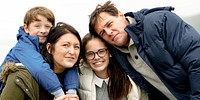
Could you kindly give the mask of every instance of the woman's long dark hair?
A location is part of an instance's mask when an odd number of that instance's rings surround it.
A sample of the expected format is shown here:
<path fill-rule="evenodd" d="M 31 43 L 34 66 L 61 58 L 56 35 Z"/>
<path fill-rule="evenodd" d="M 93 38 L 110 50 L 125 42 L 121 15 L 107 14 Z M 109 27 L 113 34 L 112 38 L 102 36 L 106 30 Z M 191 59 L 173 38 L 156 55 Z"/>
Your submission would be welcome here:
<path fill-rule="evenodd" d="M 132 87 L 131 88 L 131 83 L 127 75 L 120 65 L 118 61 L 114 58 L 116 57 L 110 57 L 110 59 L 108 67 L 109 71 L 108 73 L 109 77 L 108 88 L 108 93 L 110 100 L 121 100 L 122 98 L 127 96 L 129 92 Z M 82 40 L 83 48 L 83 53 L 85 53 L 86 52 L 85 47 L 89 41 L 95 38 L 97 38 L 103 42 L 106 47 L 110 47 L 109 46 L 109 44 L 100 37 L 92 35 L 93 34 L 87 33 L 89 34 L 86 34 Z M 86 61 L 86 58 L 84 54 L 83 57 L 84 61 Z M 110 51 L 109 48 L 108 49 L 108 51 Z"/>
<path fill-rule="evenodd" d="M 46 42 L 45 42 L 41 51 L 41 53 L 46 62 L 50 64 L 51 69 L 53 69 L 54 65 L 52 54 L 49 53 L 46 47 L 47 43 L 50 43 L 52 47 L 51 50 L 51 51 L 55 49 L 55 47 L 54 49 L 55 45 L 60 38 L 62 36 L 66 34 L 71 33 L 75 35 L 78 39 L 80 44 L 80 52 L 79 57 L 75 65 L 73 66 L 76 66 L 79 70 L 79 62 L 81 58 L 82 54 L 82 49 L 81 38 L 77 30 L 70 25 L 62 22 L 58 22 L 56 26 L 51 29 L 49 35 L 47 37 Z"/>

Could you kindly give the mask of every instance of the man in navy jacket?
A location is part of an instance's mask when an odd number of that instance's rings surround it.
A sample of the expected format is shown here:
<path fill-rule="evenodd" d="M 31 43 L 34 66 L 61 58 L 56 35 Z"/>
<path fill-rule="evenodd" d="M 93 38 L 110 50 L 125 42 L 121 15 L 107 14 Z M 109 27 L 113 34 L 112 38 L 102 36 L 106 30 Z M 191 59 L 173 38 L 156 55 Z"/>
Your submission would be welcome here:
<path fill-rule="evenodd" d="M 200 49 L 200 36 L 196 30 L 191 26 L 183 21 L 180 17 L 170 11 L 174 9 L 173 7 L 159 7 L 151 9 L 143 9 L 137 12 L 129 12 L 125 14 L 122 13 L 109 1 L 102 5 L 97 5 L 96 9 L 91 13 L 90 18 L 89 27 L 90 33 L 101 37 L 111 45 L 113 55 L 118 59 L 121 65 L 124 69 L 137 84 L 148 92 L 151 99 L 158 99 L 163 98 L 172 100 L 176 99 L 183 100 L 187 99 L 196 100 L 200 100 L 200 55 L 199 57 Z"/>

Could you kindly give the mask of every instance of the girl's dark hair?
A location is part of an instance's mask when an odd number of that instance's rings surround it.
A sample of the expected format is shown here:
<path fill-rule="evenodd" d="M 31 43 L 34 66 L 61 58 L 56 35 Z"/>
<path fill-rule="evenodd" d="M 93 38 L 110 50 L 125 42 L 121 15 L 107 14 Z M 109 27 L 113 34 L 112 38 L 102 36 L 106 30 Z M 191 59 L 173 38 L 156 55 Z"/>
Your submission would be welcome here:
<path fill-rule="evenodd" d="M 46 62 L 50 64 L 51 69 L 53 69 L 54 65 L 52 54 L 49 53 L 46 47 L 46 44 L 49 43 L 50 43 L 52 47 L 51 50 L 51 51 L 54 50 L 55 45 L 60 38 L 62 36 L 69 33 L 73 34 L 78 38 L 80 45 L 80 52 L 79 57 L 75 65 L 73 66 L 76 66 L 79 70 L 79 62 L 82 56 L 82 49 L 81 38 L 78 32 L 75 28 L 68 24 L 62 22 L 58 22 L 56 26 L 51 29 L 49 35 L 48 35 L 46 40 L 41 51 L 41 53 Z"/>
<path fill-rule="evenodd" d="M 131 88 L 131 83 L 127 75 L 120 65 L 118 61 L 117 61 L 115 57 L 110 57 L 110 61 L 108 67 L 109 71 L 108 73 L 109 77 L 108 88 L 108 93 L 110 100 L 121 100 L 125 95 L 125 97 L 127 96 L 129 92 L 132 87 Z M 109 44 L 100 37 L 95 35 L 93 35 L 89 33 L 85 35 L 82 40 L 83 49 L 83 53 L 85 53 L 86 52 L 85 47 L 89 41 L 95 38 L 96 38 L 102 41 L 106 47 L 110 47 L 109 46 Z M 84 54 L 83 57 L 84 61 L 86 61 L 86 58 Z M 109 53 L 110 51 L 110 49 L 108 48 Z"/>

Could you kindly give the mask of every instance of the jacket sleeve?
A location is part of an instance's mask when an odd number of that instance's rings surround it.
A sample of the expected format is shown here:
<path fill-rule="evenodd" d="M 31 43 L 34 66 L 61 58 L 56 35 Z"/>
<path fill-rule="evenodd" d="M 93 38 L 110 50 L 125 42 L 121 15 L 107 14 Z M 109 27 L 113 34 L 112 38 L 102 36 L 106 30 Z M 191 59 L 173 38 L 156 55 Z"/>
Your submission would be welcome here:
<path fill-rule="evenodd" d="M 78 83 L 79 85 L 78 80 L 78 76 L 77 69 L 74 65 L 72 68 L 68 69 L 69 70 L 65 73 L 64 86 L 65 90 L 71 89 L 75 89 L 78 90 Z"/>
<path fill-rule="evenodd" d="M 165 24 L 162 25 L 164 25 L 163 36 L 165 37 L 164 40 L 165 41 L 167 50 L 177 59 L 181 66 L 183 66 L 183 70 L 184 70 L 188 73 L 189 83 L 189 84 L 191 91 L 190 99 L 193 100 L 198 100 L 196 99 L 200 98 L 200 84 L 199 86 L 200 80 L 200 55 L 199 57 L 200 51 L 200 36 L 196 30 L 190 25 L 184 22 L 183 20 L 173 13 L 169 12 L 170 13 L 166 13 L 166 14 L 164 17 Z"/>
<path fill-rule="evenodd" d="M 16 58 L 24 65 L 31 74 L 42 87 L 50 93 L 54 92 L 60 89 L 61 89 L 61 84 L 58 79 L 56 75 L 50 67 L 48 63 L 46 62 L 45 61 L 40 53 L 35 49 L 30 47 L 29 44 L 23 43 L 19 44 L 24 46 L 20 46 L 18 45 L 15 50 L 16 50 L 15 53 Z"/>

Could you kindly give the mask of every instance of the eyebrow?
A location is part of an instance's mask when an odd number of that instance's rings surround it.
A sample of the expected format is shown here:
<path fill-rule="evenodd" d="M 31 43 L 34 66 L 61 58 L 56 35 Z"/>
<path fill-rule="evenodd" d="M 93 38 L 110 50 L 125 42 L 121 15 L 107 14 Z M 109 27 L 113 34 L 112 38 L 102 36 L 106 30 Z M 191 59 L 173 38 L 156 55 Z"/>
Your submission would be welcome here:
<path fill-rule="evenodd" d="M 111 21 L 110 19 L 109 21 L 107 21 L 105 25 L 104 26 L 104 27 L 108 25 Z"/>
<path fill-rule="evenodd" d="M 104 28 L 112 21 L 110 20 L 106 22 L 107 23 L 103 25 L 103 29 Z M 100 34 L 105 31 L 104 29 L 100 31 L 99 34 Z"/>

